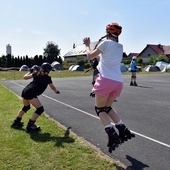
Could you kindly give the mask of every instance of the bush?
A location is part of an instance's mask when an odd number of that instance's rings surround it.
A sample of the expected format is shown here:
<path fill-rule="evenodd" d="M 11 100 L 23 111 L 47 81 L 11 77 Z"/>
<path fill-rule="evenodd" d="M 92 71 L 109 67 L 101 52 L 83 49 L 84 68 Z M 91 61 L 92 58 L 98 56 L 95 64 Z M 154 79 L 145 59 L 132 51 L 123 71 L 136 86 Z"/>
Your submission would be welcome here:
<path fill-rule="evenodd" d="M 89 63 L 85 63 L 84 65 L 84 69 L 87 69 L 91 67 L 91 64 Z"/>
<path fill-rule="evenodd" d="M 156 57 L 157 56 L 152 56 L 149 62 L 150 65 L 155 65 L 156 63 L 156 62 L 160 61 L 169 62 L 168 58 L 166 57 L 168 56 L 163 55 L 159 55 Z"/>

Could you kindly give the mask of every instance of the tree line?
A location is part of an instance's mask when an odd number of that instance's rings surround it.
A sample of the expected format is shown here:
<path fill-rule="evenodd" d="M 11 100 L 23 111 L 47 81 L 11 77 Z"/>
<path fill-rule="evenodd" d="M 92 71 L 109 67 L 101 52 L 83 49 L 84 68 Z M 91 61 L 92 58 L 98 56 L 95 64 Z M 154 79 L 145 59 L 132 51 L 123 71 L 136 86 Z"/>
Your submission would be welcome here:
<path fill-rule="evenodd" d="M 50 42 L 48 41 L 45 48 L 42 50 L 44 50 L 43 55 L 36 55 L 33 57 L 29 58 L 28 55 L 24 56 L 20 56 L 16 57 L 12 55 L 8 54 L 9 55 L 2 55 L 0 58 L 0 67 L 8 68 L 11 67 L 21 67 L 23 65 L 27 65 L 28 67 L 32 67 L 34 65 L 39 65 L 39 67 L 42 63 L 47 62 L 51 64 L 52 62 L 56 61 L 60 63 L 62 66 L 63 61 L 61 57 L 60 56 L 60 50 L 58 45 L 53 42 Z"/>

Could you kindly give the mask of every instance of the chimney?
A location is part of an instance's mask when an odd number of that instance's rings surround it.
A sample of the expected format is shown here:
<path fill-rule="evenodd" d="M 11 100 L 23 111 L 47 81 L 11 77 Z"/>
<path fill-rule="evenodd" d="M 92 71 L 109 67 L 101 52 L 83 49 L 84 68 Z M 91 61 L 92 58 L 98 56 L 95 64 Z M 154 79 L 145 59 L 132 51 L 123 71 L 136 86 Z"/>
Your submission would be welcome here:
<path fill-rule="evenodd" d="M 158 43 L 158 48 L 162 50 L 162 54 L 164 54 L 164 52 L 163 45 L 159 44 Z"/>
<path fill-rule="evenodd" d="M 73 50 L 75 47 L 75 42 L 73 45 Z"/>

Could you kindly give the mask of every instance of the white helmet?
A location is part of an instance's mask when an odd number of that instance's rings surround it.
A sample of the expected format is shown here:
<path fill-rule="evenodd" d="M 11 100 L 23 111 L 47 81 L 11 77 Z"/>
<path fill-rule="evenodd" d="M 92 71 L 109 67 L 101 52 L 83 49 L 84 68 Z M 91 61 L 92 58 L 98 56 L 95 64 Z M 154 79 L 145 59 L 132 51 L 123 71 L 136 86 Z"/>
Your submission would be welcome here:
<path fill-rule="evenodd" d="M 136 56 L 133 56 L 132 59 L 135 60 L 136 60 Z"/>

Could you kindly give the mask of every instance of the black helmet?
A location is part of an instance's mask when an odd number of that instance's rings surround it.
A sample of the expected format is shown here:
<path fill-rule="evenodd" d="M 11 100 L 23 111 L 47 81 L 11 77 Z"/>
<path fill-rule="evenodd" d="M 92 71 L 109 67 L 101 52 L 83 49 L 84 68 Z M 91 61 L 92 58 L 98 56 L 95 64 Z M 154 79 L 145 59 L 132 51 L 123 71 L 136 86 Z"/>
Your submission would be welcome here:
<path fill-rule="evenodd" d="M 40 69 L 40 66 L 36 65 L 33 65 L 30 69 L 31 74 L 33 71 L 38 71 L 36 72 L 40 71 L 41 67 Z"/>
<path fill-rule="evenodd" d="M 42 64 L 41 67 L 42 71 L 44 72 L 48 72 L 49 73 L 52 69 L 51 64 L 50 64 L 46 62 Z"/>

